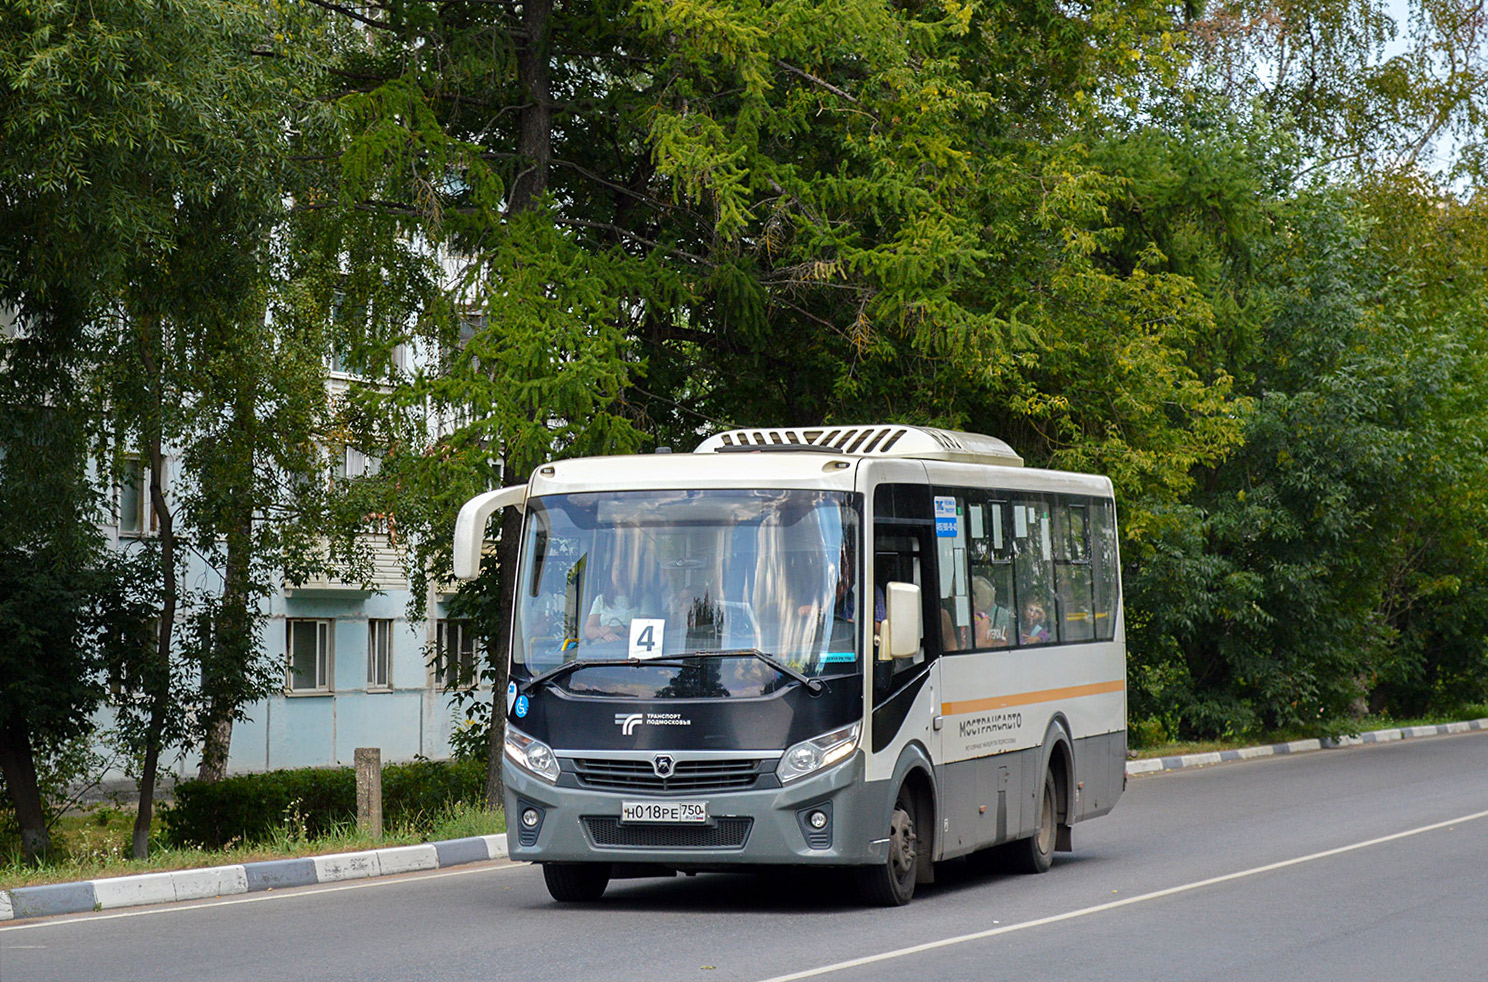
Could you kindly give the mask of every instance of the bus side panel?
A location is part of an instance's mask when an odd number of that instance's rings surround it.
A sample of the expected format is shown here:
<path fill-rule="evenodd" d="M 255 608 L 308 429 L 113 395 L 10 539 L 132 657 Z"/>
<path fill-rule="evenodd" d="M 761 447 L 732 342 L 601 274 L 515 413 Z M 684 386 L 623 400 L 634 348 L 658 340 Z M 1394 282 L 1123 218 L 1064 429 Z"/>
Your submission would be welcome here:
<path fill-rule="evenodd" d="M 971 849 L 1033 833 L 1042 781 L 1043 741 L 1051 721 L 1061 716 L 1068 724 L 1074 758 L 1073 782 L 1086 784 L 1077 790 L 1071 822 L 1108 812 L 1123 788 L 1125 743 L 1125 674 L 1122 647 L 1119 641 L 948 654 L 939 660 L 942 688 L 942 792 L 955 802 L 948 812 L 947 848 L 956 848 L 957 841 L 974 843 Z M 998 783 L 1006 783 L 1008 816 L 1003 833 L 983 827 L 1000 803 L 993 793 Z M 969 779 L 974 789 L 970 798 L 965 785 Z"/>
<path fill-rule="evenodd" d="M 1107 813 L 1112 809 L 1124 790 L 1127 746 L 1126 733 L 1122 731 L 1075 740 L 1076 780 L 1084 785 L 1077 793 L 1076 821 L 1098 817 Z"/>
<path fill-rule="evenodd" d="M 971 653 L 948 654 L 939 660 L 943 724 L 943 759 L 947 763 L 1040 746 L 1050 721 L 1061 713 L 1069 723 L 1071 739 L 1125 731 L 1125 667 L 1119 643 L 1097 642 L 1077 645 L 1035 647 Z"/>
<path fill-rule="evenodd" d="M 1020 792 L 1030 780 L 1026 775 L 1037 768 L 1040 750 L 1036 749 L 1006 752 L 944 765 L 937 770 L 942 795 L 944 851 L 939 858 L 948 859 L 1027 835 L 1033 831 L 1026 801 L 1027 794 Z"/>

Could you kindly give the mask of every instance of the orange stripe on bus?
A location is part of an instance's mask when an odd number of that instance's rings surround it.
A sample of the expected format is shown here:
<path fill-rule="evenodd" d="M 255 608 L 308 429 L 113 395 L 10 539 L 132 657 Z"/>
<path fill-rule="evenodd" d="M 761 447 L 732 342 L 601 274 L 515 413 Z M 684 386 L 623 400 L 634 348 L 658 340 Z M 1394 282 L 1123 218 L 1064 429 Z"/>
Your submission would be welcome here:
<path fill-rule="evenodd" d="M 1124 691 L 1125 685 L 1124 679 L 1106 682 L 1013 694 L 975 700 L 942 703 L 941 712 L 945 716 L 1055 701 L 1065 699 Z"/>

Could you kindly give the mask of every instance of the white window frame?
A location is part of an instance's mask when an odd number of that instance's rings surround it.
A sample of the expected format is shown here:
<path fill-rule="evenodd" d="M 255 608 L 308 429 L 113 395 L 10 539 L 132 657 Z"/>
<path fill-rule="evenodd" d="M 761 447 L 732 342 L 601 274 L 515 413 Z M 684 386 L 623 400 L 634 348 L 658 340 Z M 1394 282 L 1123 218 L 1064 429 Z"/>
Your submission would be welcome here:
<path fill-rule="evenodd" d="M 445 653 L 453 649 L 457 654 L 465 656 L 456 664 L 460 674 L 458 688 L 476 688 L 480 681 L 480 647 L 477 642 L 469 619 L 439 618 L 436 623 L 435 657 L 433 669 L 433 684 L 437 689 L 447 688 L 450 665 Z"/>
<path fill-rule="evenodd" d="M 286 632 L 285 689 L 290 694 L 319 694 L 331 691 L 333 682 L 332 675 L 335 620 L 331 618 L 305 618 L 291 617 L 286 619 Z M 296 687 L 295 654 L 294 644 L 297 627 L 301 630 L 315 630 L 315 660 L 313 686 Z"/>
<path fill-rule="evenodd" d="M 122 471 L 116 489 L 117 527 L 120 538 L 143 538 L 158 534 L 158 519 L 151 497 L 151 472 L 144 457 L 138 454 L 130 454 L 122 457 Z M 137 507 L 131 510 L 132 523 L 126 520 L 126 489 L 137 494 Z M 127 527 L 130 523 L 135 527 Z"/>
<path fill-rule="evenodd" d="M 368 644 L 367 689 L 377 691 L 384 691 L 392 689 L 393 619 L 381 618 L 368 618 Z"/>

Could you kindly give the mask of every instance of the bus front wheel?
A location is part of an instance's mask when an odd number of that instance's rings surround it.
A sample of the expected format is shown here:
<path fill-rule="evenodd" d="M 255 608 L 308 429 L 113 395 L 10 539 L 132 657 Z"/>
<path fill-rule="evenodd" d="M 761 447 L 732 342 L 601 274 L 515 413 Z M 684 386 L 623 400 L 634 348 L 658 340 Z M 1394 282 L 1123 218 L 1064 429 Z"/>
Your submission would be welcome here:
<path fill-rule="evenodd" d="M 550 863 L 542 864 L 544 879 L 549 892 L 553 899 L 560 902 L 579 903 L 598 901 L 605 891 L 611 875 L 610 865 L 606 863 Z"/>
<path fill-rule="evenodd" d="M 868 902 L 881 906 L 900 906 L 909 902 L 914 893 L 919 863 L 919 839 L 916 828 L 914 800 L 907 786 L 899 788 L 890 821 L 887 856 L 883 863 L 859 868 L 858 873 L 858 884 L 861 893 Z"/>

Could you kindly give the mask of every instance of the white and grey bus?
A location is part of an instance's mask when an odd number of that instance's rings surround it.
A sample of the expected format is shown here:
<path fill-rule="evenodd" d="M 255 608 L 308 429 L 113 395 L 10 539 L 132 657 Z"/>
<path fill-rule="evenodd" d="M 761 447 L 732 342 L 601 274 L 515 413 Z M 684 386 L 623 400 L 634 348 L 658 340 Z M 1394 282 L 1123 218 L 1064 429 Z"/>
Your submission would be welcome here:
<path fill-rule="evenodd" d="M 783 864 L 856 867 L 864 894 L 879 904 L 904 904 L 942 861 L 996 847 L 1013 866 L 1039 873 L 1071 845 L 1071 825 L 1110 811 L 1125 785 L 1125 654 L 1113 492 L 1105 477 L 1030 469 L 1002 440 L 908 425 L 737 430 L 710 437 L 694 452 L 565 460 L 540 467 L 527 485 L 493 491 L 467 502 L 456 525 L 456 574 L 476 576 L 490 516 L 507 505 L 524 511 L 507 701 L 504 777 L 511 857 L 541 863 L 550 893 L 560 901 L 597 900 L 612 878 Z"/>

